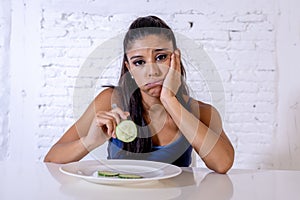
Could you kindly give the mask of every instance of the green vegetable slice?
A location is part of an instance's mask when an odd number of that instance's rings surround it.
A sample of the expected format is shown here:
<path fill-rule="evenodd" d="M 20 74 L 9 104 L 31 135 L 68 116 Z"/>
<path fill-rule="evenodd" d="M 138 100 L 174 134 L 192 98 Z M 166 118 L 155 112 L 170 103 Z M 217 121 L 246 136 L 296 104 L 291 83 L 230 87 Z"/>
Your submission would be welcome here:
<path fill-rule="evenodd" d="M 128 179 L 139 179 L 144 178 L 142 176 L 134 174 L 119 174 L 118 176 L 119 178 Z"/>
<path fill-rule="evenodd" d="M 98 171 L 98 175 L 100 176 L 109 177 L 114 177 L 119 175 L 119 173 L 110 171 Z"/>
<path fill-rule="evenodd" d="M 130 120 L 124 120 L 117 125 L 116 130 L 116 135 L 118 139 L 124 142 L 130 142 L 134 140 L 137 136 L 137 130 L 136 126 L 134 122 Z"/>

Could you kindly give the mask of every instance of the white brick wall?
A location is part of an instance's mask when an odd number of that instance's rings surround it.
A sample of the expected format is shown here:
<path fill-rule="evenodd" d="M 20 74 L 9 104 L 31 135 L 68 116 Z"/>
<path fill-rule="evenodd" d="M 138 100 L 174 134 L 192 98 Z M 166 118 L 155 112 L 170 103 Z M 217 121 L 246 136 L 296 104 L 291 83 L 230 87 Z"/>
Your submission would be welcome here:
<path fill-rule="evenodd" d="M 73 104 L 73 95 L 75 83 L 81 66 L 84 61 L 97 45 L 125 31 L 132 20 L 139 16 L 154 14 L 165 20 L 175 31 L 195 41 L 198 45 L 202 45 L 216 67 L 224 86 L 225 106 L 225 111 L 222 115 L 226 132 L 232 141 L 236 151 L 236 159 L 234 167 L 241 168 L 279 168 L 278 161 L 273 149 L 278 145 L 275 141 L 278 121 L 277 115 L 278 98 L 277 94 L 278 70 L 276 50 L 277 12 L 275 0 L 252 1 L 239 1 L 231 0 L 221 5 L 219 1 L 204 1 L 188 0 L 189 3 L 181 1 L 159 1 L 154 0 L 136 1 L 130 0 L 123 3 L 119 1 L 93 1 L 79 0 L 51 1 L 41 0 L 41 2 L 28 4 L 34 8 L 38 18 L 34 24 L 27 24 L 30 28 L 39 29 L 36 34 L 38 42 L 35 46 L 35 56 L 39 61 L 36 69 L 39 73 L 33 74 L 37 91 L 30 93 L 35 100 L 30 104 L 35 110 L 34 115 L 36 122 L 33 130 L 35 159 L 41 160 L 52 145 L 74 121 Z M 188 69 L 188 83 L 192 88 L 192 94 L 203 101 L 211 102 L 206 82 L 199 80 L 200 73 L 195 69 Z M 112 75 L 111 70 L 105 73 L 101 82 L 94 76 L 85 77 L 85 82 L 78 87 L 93 89 L 94 84 L 106 83 L 113 77 L 112 84 L 116 80 L 117 74 Z M 80 107 L 81 111 L 90 101 L 85 99 Z M 4 35 L 0 19 L 0 39 Z M 6 79 L 0 78 L 0 83 L 9 83 Z M 9 134 L 0 134 L 0 147 L 3 148 L 3 141 L 1 147 L 1 137 Z M 209 84 L 217 84 L 212 80 L 207 80 Z M 94 95 L 100 90 L 97 86 Z M 20 1 L 15 0 L 15 7 Z M 6 84 L 7 91 L 11 86 Z M 222 101 L 222 93 L 218 101 Z M 26 15 L 26 5 L 23 9 Z M 3 65 L 1 69 L 8 70 Z M 5 115 L 0 114 L 0 120 Z M 198 165 L 203 166 L 200 160 Z M 0 128 L 5 127 L 0 124 Z M 223 91 L 214 91 L 219 93 Z"/>
<path fill-rule="evenodd" d="M 274 45 L 267 46 L 275 42 L 275 32 L 268 14 L 263 11 L 249 11 L 215 12 L 211 9 L 202 10 L 200 6 L 186 9 L 178 6 L 169 8 L 167 5 L 160 4 L 166 12 L 157 11 L 159 16 L 166 20 L 175 31 L 181 33 L 203 45 L 219 71 L 223 82 L 226 94 L 226 114 L 224 118 L 225 128 L 233 142 L 237 153 L 236 166 L 246 167 L 250 164 L 254 167 L 272 167 L 273 163 L 270 142 L 274 133 L 276 98 L 275 87 L 276 69 L 274 55 Z M 66 114 L 72 110 L 72 91 L 68 89 L 73 87 L 75 78 L 67 75 L 70 68 L 74 71 L 78 70 L 80 64 L 94 44 L 106 39 L 111 35 L 115 35 L 127 28 L 129 24 L 137 15 L 125 12 L 116 12 L 110 7 L 111 12 L 104 15 L 101 13 L 87 12 L 89 5 L 84 3 L 84 11 L 77 7 L 73 10 L 58 9 L 54 4 L 43 8 L 43 16 L 41 33 L 42 41 L 41 47 L 44 65 L 51 77 L 44 73 L 44 86 L 41 99 L 44 104 L 43 109 L 40 109 L 41 127 L 50 127 L 65 130 L 74 120 Z M 208 94 L 207 87 L 199 91 L 194 81 L 199 79 L 198 73 L 192 71 L 188 74 L 191 79 L 190 85 L 193 89 L 195 96 L 202 97 L 209 102 L 210 98 L 203 94 Z M 39 146 L 48 149 L 50 144 L 62 135 L 56 132 L 48 135 L 48 143 L 46 137 L 41 138 L 43 145 Z M 64 97 L 65 105 L 58 105 L 51 103 L 48 98 Z M 265 80 L 260 77 L 267 77 L 272 81 Z M 266 110 L 260 114 L 261 106 Z M 267 158 L 264 152 L 271 152 Z M 140 3 L 143 5 L 151 5 L 151 3 Z M 251 162 L 245 162 L 245 157 Z M 140 15 L 147 15 L 146 11 Z M 48 99 L 43 101 L 44 95 Z M 263 43 L 265 48 L 260 48 Z M 91 87 L 90 83 L 85 87 Z M 47 150 L 41 150 L 42 154 Z M 261 137 L 260 142 L 256 141 Z M 192 28 L 189 23 L 193 23 Z M 236 111 L 236 107 L 241 108 Z M 252 154 L 254 148 L 256 152 Z M 97 6 L 101 7 L 101 3 Z"/>

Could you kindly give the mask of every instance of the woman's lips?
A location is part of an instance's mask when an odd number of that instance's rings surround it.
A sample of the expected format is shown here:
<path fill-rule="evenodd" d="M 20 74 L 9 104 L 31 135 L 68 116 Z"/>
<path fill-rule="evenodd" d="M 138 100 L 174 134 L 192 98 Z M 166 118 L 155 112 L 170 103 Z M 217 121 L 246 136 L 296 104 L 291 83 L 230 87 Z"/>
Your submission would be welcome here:
<path fill-rule="evenodd" d="M 156 86 L 161 85 L 163 84 L 163 80 L 157 80 L 159 81 L 154 81 L 146 84 L 145 86 L 148 88 L 151 88 Z"/>

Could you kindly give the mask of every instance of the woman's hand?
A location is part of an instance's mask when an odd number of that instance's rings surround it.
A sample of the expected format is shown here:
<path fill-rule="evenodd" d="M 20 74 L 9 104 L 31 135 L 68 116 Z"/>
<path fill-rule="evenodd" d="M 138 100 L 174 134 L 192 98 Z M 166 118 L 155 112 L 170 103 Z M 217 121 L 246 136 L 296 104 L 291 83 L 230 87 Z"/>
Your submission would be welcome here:
<path fill-rule="evenodd" d="M 161 93 L 160 98 L 162 101 L 166 101 L 167 99 L 175 96 L 181 84 L 181 74 L 180 57 L 180 53 L 179 49 L 177 49 L 172 53 L 171 58 L 170 67 L 168 72 L 164 80 L 162 89 Z"/>
<path fill-rule="evenodd" d="M 116 125 L 120 123 L 122 119 L 127 119 L 128 115 L 129 117 L 129 112 L 125 112 L 118 107 L 114 106 L 113 106 L 112 110 L 108 111 L 101 111 L 97 112 L 91 125 L 89 131 L 87 135 L 84 139 L 84 143 L 88 146 L 94 147 L 100 145 L 105 141 L 112 137 L 116 139 L 115 129 L 116 131 Z"/>

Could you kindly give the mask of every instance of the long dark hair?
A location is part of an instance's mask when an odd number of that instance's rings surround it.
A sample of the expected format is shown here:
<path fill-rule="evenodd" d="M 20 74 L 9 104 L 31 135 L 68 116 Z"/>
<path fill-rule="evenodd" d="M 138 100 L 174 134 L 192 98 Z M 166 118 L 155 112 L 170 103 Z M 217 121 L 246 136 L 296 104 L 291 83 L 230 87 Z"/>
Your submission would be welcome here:
<path fill-rule="evenodd" d="M 130 45 L 136 40 L 144 37 L 150 35 L 158 35 L 164 37 L 168 40 L 172 41 L 174 51 L 177 47 L 175 37 L 173 32 L 169 26 L 165 22 L 159 18 L 155 16 L 138 17 L 130 26 L 128 31 L 125 36 L 123 43 L 124 53 L 120 78 L 118 83 L 119 87 L 118 87 L 121 94 L 122 98 L 123 109 L 129 111 L 131 119 L 138 125 L 138 137 L 133 141 L 129 143 L 123 143 L 122 149 L 128 152 L 137 153 L 145 153 L 151 151 L 152 145 L 151 134 L 146 122 L 145 116 L 143 115 L 144 111 L 141 93 L 139 88 L 135 81 L 131 76 L 125 64 L 128 60 L 126 54 L 126 50 L 130 49 Z M 183 95 L 188 95 L 188 90 L 185 81 L 186 72 L 181 62 L 181 84 L 176 95 L 177 98 L 181 103 L 184 107 L 188 108 L 183 98 Z"/>

